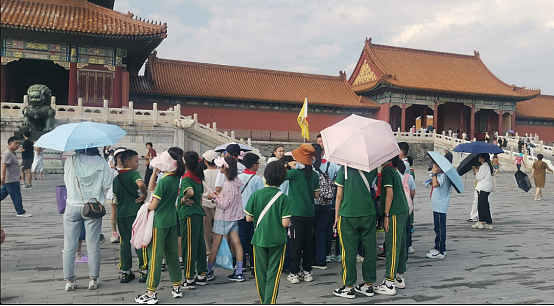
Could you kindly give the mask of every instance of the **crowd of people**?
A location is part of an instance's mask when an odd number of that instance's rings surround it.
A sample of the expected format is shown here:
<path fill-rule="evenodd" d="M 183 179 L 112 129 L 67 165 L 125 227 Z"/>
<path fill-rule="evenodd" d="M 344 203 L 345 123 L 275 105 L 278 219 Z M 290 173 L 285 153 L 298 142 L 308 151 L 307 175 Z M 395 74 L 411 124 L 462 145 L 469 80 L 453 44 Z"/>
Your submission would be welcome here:
<path fill-rule="evenodd" d="M 162 271 L 168 271 L 174 298 L 183 297 L 183 291 L 206 285 L 216 278 L 214 267 L 218 264 L 218 253 L 226 251 L 232 254 L 232 273 L 223 278 L 242 283 L 248 270 L 255 279 L 260 301 L 264 304 L 276 303 L 281 273 L 288 274 L 286 280 L 293 284 L 314 281 L 313 269 L 325 270 L 331 261 L 341 262 L 342 287 L 332 291 L 335 296 L 351 299 L 358 295 L 371 296 L 375 294 L 394 295 L 397 289 L 406 289 L 407 260 L 414 251 L 411 238 L 414 220 L 415 174 L 407 143 L 399 142 L 400 154 L 370 172 L 337 165 L 325 159 L 325 150 L 320 134 L 314 144 L 303 144 L 291 152 L 286 152 L 283 145 L 276 145 L 261 177 L 258 173 L 261 158 L 253 153 L 244 152 L 238 144 L 229 144 L 223 152 L 208 151 L 201 154 L 172 147 L 158 155 L 150 142 L 146 146 L 148 153 L 140 158 L 136 150 L 103 148 L 104 159 L 97 148 L 78 150 L 64 164 L 64 179 L 67 190 L 66 208 L 63 216 L 64 234 L 63 267 L 66 292 L 75 290 L 75 264 L 82 240 L 87 242 L 89 277 L 88 289 L 97 289 L 100 269 L 100 253 L 102 218 L 85 217 L 83 204 L 92 201 L 111 206 L 110 224 L 111 228 L 110 242 L 119 242 L 119 268 L 122 272 L 120 282 L 129 283 L 137 277 L 133 272 L 133 248 L 139 260 L 136 270 L 140 282 L 146 284 L 146 291 L 136 296 L 135 301 L 140 304 L 155 304 Z M 431 259 L 444 259 L 446 255 L 446 216 L 450 202 L 451 182 L 436 162 L 430 168 L 430 199 L 433 215 L 435 236 L 434 247 L 425 256 Z M 474 170 L 476 180 L 474 205 L 468 221 L 475 222 L 472 228 L 493 230 L 489 197 L 494 188 L 493 178 L 500 165 L 496 156 L 491 160 L 489 154 L 481 154 Z M 10 193 L 18 216 L 31 216 L 22 209 L 19 163 L 14 151 L 35 152 L 35 161 L 41 152 L 13 137 L 8 140 L 8 148 L 2 157 L 2 200 Z M 531 174 L 537 187 L 535 200 L 541 200 L 545 174 L 550 170 L 540 154 Z M 378 282 L 376 264 L 379 259 L 385 260 L 385 273 L 382 281 Z M 376 235 L 378 231 L 385 231 L 385 243 L 377 247 Z M 137 171 L 142 158 L 148 167 L 144 177 Z M 357 264 L 362 261 L 362 282 L 357 285 Z M 149 242 L 137 246 L 133 241 L 137 234 Z M 452 153 L 446 152 L 447 161 L 452 162 Z M 29 156 L 23 158 L 23 164 L 28 163 Z"/>

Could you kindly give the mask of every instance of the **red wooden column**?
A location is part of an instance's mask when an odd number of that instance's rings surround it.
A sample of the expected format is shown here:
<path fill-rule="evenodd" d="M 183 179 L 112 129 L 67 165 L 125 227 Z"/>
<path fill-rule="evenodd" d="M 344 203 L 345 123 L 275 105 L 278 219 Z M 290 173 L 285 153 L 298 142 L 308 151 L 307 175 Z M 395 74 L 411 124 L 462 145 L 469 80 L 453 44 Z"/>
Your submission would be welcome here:
<path fill-rule="evenodd" d="M 129 105 L 129 85 L 130 87 L 129 80 L 129 72 L 127 71 L 123 71 L 122 74 L 122 106 L 124 107 L 128 107 Z"/>
<path fill-rule="evenodd" d="M 474 136 L 475 124 L 475 106 L 473 103 L 471 107 L 470 118 L 470 140 L 473 140 L 475 135 Z"/>
<path fill-rule="evenodd" d="M 438 106 L 439 106 L 437 101 L 435 101 L 433 119 L 433 126 L 435 129 L 437 133 L 438 131 Z"/>
<path fill-rule="evenodd" d="M 9 100 L 8 94 L 8 69 L 7 65 L 1 65 L 1 73 L 0 78 L 1 76 L 0 98 L 1 102 L 11 102 L 7 100 Z"/>
<path fill-rule="evenodd" d="M 460 118 L 459 133 L 459 137 L 460 139 L 464 131 L 464 104 L 460 104 Z"/>
<path fill-rule="evenodd" d="M 425 105 L 424 104 L 423 109 L 421 112 L 421 127 L 425 129 L 427 129 L 427 105 Z"/>
<path fill-rule="evenodd" d="M 498 121 L 498 132 L 499 136 L 503 135 L 503 110 L 499 110 Z"/>
<path fill-rule="evenodd" d="M 77 103 L 77 95 L 78 91 L 77 78 L 77 63 L 73 62 L 70 62 L 69 81 L 68 106 L 69 105 L 73 106 L 78 104 Z"/>
<path fill-rule="evenodd" d="M 113 107 L 116 108 L 121 108 L 122 106 L 122 67 L 120 66 L 115 66 L 114 86 L 113 95 Z"/>
<path fill-rule="evenodd" d="M 401 115 L 401 132 L 406 132 L 406 104 L 404 103 L 402 104 Z"/>
<path fill-rule="evenodd" d="M 512 111 L 511 120 L 511 129 L 515 132 L 516 125 L 515 121 L 516 119 L 515 117 L 516 111 Z"/>
<path fill-rule="evenodd" d="M 486 123 L 486 127 L 485 132 L 488 132 L 490 136 L 492 132 L 491 128 L 492 124 L 491 123 L 491 110 L 488 110 L 487 112 Z"/>
<path fill-rule="evenodd" d="M 379 111 L 379 120 L 385 121 L 386 122 L 390 124 L 390 102 L 382 103 Z"/>

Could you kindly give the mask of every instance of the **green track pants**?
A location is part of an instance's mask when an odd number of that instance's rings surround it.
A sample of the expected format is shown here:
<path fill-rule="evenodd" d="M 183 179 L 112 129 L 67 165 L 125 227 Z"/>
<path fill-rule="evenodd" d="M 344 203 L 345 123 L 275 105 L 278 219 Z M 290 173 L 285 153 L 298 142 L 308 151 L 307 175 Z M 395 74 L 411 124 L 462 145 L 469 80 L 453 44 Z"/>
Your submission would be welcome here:
<path fill-rule="evenodd" d="M 197 271 L 199 275 L 203 275 L 207 272 L 206 255 L 206 247 L 204 239 L 203 216 L 199 215 L 192 215 L 180 221 L 180 224 L 182 241 L 181 242 L 181 247 L 184 266 L 184 274 L 185 278 L 190 280 L 194 279 Z"/>
<path fill-rule="evenodd" d="M 275 304 L 277 298 L 279 287 L 279 283 L 284 263 L 285 256 L 286 244 L 273 247 L 261 247 L 253 245 L 255 276 L 256 284 L 260 300 L 262 304 Z"/>
<path fill-rule="evenodd" d="M 366 255 L 362 264 L 362 274 L 363 278 L 366 283 L 372 283 L 376 282 L 376 215 L 360 217 L 347 217 L 339 216 L 338 225 L 337 225 L 339 237 L 342 247 L 341 257 L 342 259 L 342 281 L 345 286 L 354 286 L 357 280 L 356 259 L 359 239 L 361 239 Z"/>
<path fill-rule="evenodd" d="M 390 281 L 394 281 L 397 273 L 404 273 L 406 270 L 407 253 L 406 242 L 406 227 L 407 219 L 409 216 L 407 212 L 395 215 L 390 215 L 389 220 L 389 229 L 386 235 L 386 267 L 385 278 Z"/>
<path fill-rule="evenodd" d="M 117 224 L 119 229 L 120 239 L 119 264 L 119 269 L 124 271 L 131 270 L 133 258 L 132 257 L 132 251 L 133 247 L 130 242 L 132 233 L 132 225 L 136 217 L 137 216 L 128 216 L 130 217 L 117 218 Z M 147 260 L 146 247 L 138 249 L 134 249 L 139 259 L 139 269 L 144 270 L 147 268 Z"/>
<path fill-rule="evenodd" d="M 161 276 L 161 270 L 162 260 L 165 254 L 166 263 L 171 282 L 176 286 L 181 284 L 182 275 L 180 269 L 180 264 L 178 254 L 178 241 L 177 226 L 166 228 L 153 228 L 153 233 L 152 240 L 148 246 L 148 279 L 147 277 L 148 290 L 155 291 L 159 284 Z"/>

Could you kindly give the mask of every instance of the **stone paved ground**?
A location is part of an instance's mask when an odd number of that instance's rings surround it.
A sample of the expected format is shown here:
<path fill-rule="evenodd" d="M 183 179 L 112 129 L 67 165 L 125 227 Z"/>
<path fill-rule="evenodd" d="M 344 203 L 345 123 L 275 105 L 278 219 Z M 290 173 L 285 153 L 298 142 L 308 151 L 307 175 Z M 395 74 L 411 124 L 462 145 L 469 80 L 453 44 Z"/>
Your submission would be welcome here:
<path fill-rule="evenodd" d="M 492 209 L 494 227 L 492 231 L 471 229 L 467 220 L 472 200 L 472 174 L 463 179 L 468 192 L 463 195 L 453 194 L 448 216 L 447 235 L 447 257 L 443 260 L 430 260 L 425 257 L 426 251 L 433 247 L 432 215 L 430 211 L 429 192 L 421 183 L 426 179 L 425 170 L 417 168 L 416 220 L 413 245 L 416 251 L 408 261 L 407 289 L 399 290 L 396 296 L 357 297 L 354 301 L 332 296 L 332 290 L 340 286 L 340 263 L 330 263 L 328 271 L 314 270 L 314 282 L 291 285 L 282 275 L 278 303 L 401 303 L 554 303 L 554 258 L 552 217 L 554 210 L 554 175 L 548 175 L 544 202 L 535 202 L 532 195 L 515 188 L 512 173 L 502 173 L 498 179 L 499 192 L 493 194 Z M 118 268 L 118 244 L 102 244 L 101 286 L 95 292 L 84 289 L 88 283 L 87 264 L 76 264 L 77 288 L 75 292 L 64 292 L 61 249 L 63 244 L 62 216 L 57 213 L 54 186 L 64 184 L 62 175 L 46 175 L 44 181 L 34 181 L 34 189 L 23 191 L 24 207 L 35 216 L 28 219 L 17 219 L 9 197 L 1 204 L 2 224 L 7 234 L 7 240 L 1 247 L 1 303 L 15 303 L 134 303 L 133 297 L 146 288 L 136 280 L 129 284 L 120 284 Z M 255 281 L 250 279 L 242 283 L 234 283 L 226 280 L 227 271 L 216 268 L 216 280 L 207 286 L 185 292 L 184 299 L 174 300 L 169 292 L 170 284 L 167 272 L 163 272 L 159 295 L 160 303 L 234 303 L 249 304 L 258 303 Z M 384 273 L 384 262 L 379 260 L 377 273 L 380 280 Z M 110 221 L 104 217 L 103 232 L 108 237 Z M 378 242 L 382 242 L 384 236 L 380 232 Z"/>

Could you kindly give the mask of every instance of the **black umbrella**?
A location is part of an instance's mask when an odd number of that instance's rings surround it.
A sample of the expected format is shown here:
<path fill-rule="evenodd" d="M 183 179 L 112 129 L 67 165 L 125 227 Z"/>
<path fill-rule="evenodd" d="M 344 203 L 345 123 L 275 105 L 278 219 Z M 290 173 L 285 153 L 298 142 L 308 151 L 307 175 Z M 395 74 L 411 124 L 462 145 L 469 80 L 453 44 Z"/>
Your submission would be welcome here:
<path fill-rule="evenodd" d="M 518 187 L 526 192 L 528 192 L 531 188 L 532 187 L 528 175 L 520 170 L 518 170 L 514 175 L 515 180 Z"/>
<path fill-rule="evenodd" d="M 480 154 L 478 153 L 473 153 L 469 155 L 463 160 L 462 161 L 457 168 L 457 173 L 461 176 L 472 170 L 472 167 L 475 166 L 479 165 L 479 163 L 478 158 Z"/>

